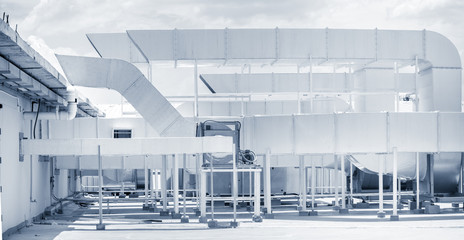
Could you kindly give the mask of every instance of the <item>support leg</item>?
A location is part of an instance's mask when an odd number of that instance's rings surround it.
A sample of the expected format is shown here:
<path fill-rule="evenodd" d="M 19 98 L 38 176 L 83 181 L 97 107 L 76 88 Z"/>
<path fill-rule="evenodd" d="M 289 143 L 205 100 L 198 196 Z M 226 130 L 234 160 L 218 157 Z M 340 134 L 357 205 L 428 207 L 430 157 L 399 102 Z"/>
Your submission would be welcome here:
<path fill-rule="evenodd" d="M 340 171 L 341 181 L 341 192 L 342 198 L 341 196 L 342 204 L 341 208 L 339 211 L 339 213 L 344 214 L 348 214 L 349 212 L 347 208 L 346 207 L 346 184 L 345 165 L 345 155 L 341 155 L 340 157 L 341 167 Z"/>
<path fill-rule="evenodd" d="M 173 191 L 173 198 L 174 210 L 172 214 L 172 218 L 178 219 L 181 217 L 179 213 L 179 166 L 178 164 L 180 159 L 182 155 L 181 154 L 177 154 L 174 156 L 173 163 L 173 173 L 172 177 Z"/>
<path fill-rule="evenodd" d="M 397 203 L 397 178 L 398 180 L 397 173 L 397 164 L 398 158 L 397 149 L 395 146 L 393 149 L 393 180 L 392 178 L 393 184 L 393 212 L 389 219 L 392 221 L 398 221 L 399 219 L 397 208 L 398 204 Z"/>
<path fill-rule="evenodd" d="M 463 194 L 463 187 L 464 189 L 463 183 L 464 185 L 463 181 L 464 173 L 463 174 L 464 168 L 464 153 L 462 153 L 461 158 L 460 170 L 459 185 L 459 193 L 462 194 Z"/>
<path fill-rule="evenodd" d="M 105 230 L 105 226 L 103 223 L 102 217 L 103 213 L 102 206 L 102 197 L 103 199 L 102 190 L 103 181 L 102 176 L 102 162 L 101 151 L 101 147 L 102 146 L 98 145 L 98 169 L 99 187 L 99 224 L 97 224 L 96 229 L 99 230 Z"/>
<path fill-rule="evenodd" d="M 334 184 L 335 200 L 335 204 L 334 208 L 335 210 L 339 210 L 340 207 L 339 202 L 339 183 L 340 185 L 339 178 L 339 169 L 338 160 L 339 156 L 338 155 L 334 155 Z"/>
<path fill-rule="evenodd" d="M 183 161 L 182 176 L 183 184 L 183 195 L 182 193 L 183 199 L 183 214 L 181 218 L 181 222 L 183 223 L 187 223 L 189 222 L 189 218 L 186 214 L 186 201 L 187 193 L 186 188 L 187 190 L 186 172 L 186 166 L 187 168 L 186 162 L 186 158 L 187 158 L 186 154 L 184 154 L 182 155 Z"/>
<path fill-rule="evenodd" d="M 352 204 L 354 203 L 353 194 L 353 165 L 350 161 L 350 201 L 349 208 L 352 208 Z"/>
<path fill-rule="evenodd" d="M 307 207 L 307 193 L 306 188 L 307 190 L 306 179 L 306 169 L 304 160 L 304 156 L 300 155 L 302 156 L 299 156 L 299 174 L 300 200 L 299 215 L 302 216 L 307 216 L 308 212 L 306 211 Z"/>
<path fill-rule="evenodd" d="M 313 216 L 317 215 L 317 212 L 315 210 L 315 204 L 316 184 L 316 171 L 314 158 L 311 158 L 311 212 L 309 212 L 310 217 L 311 216 Z"/>
<path fill-rule="evenodd" d="M 198 172 L 199 175 L 200 173 L 200 213 L 199 222 L 202 223 L 207 223 L 206 212 L 206 187 L 207 189 L 206 182 L 206 172 L 202 171 Z"/>
<path fill-rule="evenodd" d="M 431 154 L 430 157 L 430 184 L 431 188 L 430 193 L 431 191 L 431 195 L 433 198 L 435 194 L 434 190 L 435 192 L 434 183 L 434 161 L 435 155 Z"/>
<path fill-rule="evenodd" d="M 420 156 L 419 152 L 416 152 L 416 189 L 416 209 L 415 207 L 416 213 L 419 213 L 421 209 L 420 198 Z"/>
<path fill-rule="evenodd" d="M 143 210 L 148 210 L 148 197 L 149 199 L 148 192 L 149 183 L 148 176 L 147 157 L 148 156 L 144 156 L 144 194 L 145 200 L 143 206 Z"/>
<path fill-rule="evenodd" d="M 271 202 L 271 178 L 270 176 L 271 172 L 271 168 L 270 164 L 271 156 L 270 150 L 268 149 L 265 156 L 263 169 L 264 171 L 264 178 L 263 176 L 264 182 L 264 207 L 265 217 L 268 218 L 273 218 Z"/>
<path fill-rule="evenodd" d="M 258 222 L 262 222 L 262 218 L 260 214 L 260 174 L 257 170 L 255 173 L 254 171 L 254 210 L 253 221 Z"/>
<path fill-rule="evenodd" d="M 384 205 L 383 183 L 383 174 L 384 168 L 385 162 L 384 164 L 385 156 L 381 156 L 379 160 L 378 177 L 379 186 L 378 184 L 379 196 L 379 209 L 377 214 L 378 218 L 385 218 Z"/>
<path fill-rule="evenodd" d="M 235 143 L 233 146 L 233 167 L 232 178 L 233 183 L 232 184 L 233 210 L 233 222 L 231 222 L 231 226 L 235 228 L 236 227 L 238 227 L 237 218 L 237 207 L 238 187 L 238 181 L 236 161 L 237 161 L 236 156 Z"/>
<path fill-rule="evenodd" d="M 161 212 L 160 210 L 160 216 L 168 216 L 169 214 L 167 210 L 167 180 L 166 182 L 167 176 L 167 156 L 163 154 L 162 159 L 161 179 L 161 188 L 162 202 L 163 208 Z"/>

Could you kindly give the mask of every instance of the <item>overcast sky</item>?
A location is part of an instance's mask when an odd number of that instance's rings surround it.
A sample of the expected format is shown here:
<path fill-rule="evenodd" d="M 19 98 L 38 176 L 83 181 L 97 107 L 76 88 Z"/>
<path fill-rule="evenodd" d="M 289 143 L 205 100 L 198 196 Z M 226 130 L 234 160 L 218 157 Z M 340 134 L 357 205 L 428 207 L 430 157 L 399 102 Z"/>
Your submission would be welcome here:
<path fill-rule="evenodd" d="M 48 46 L 54 53 L 78 55 L 97 56 L 86 37 L 85 33 L 102 32 L 123 32 L 129 29 L 218 28 L 287 28 L 322 28 L 387 29 L 430 30 L 439 32 L 449 38 L 457 47 L 463 60 L 464 52 L 464 0 L 458 0 L 266 0 L 135 0 L 0 0 L 0 11 L 10 15 L 10 25 L 18 24 L 19 34 L 34 47 Z"/>

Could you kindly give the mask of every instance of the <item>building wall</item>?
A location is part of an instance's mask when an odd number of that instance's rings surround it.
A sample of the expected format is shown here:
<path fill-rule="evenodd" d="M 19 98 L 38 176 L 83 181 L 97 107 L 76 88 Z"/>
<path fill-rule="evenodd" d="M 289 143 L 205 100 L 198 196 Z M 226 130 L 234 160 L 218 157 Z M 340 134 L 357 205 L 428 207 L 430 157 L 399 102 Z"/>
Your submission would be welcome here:
<path fill-rule="evenodd" d="M 24 133 L 24 138 L 32 138 L 33 120 L 23 120 L 23 111 L 31 111 L 31 101 L 24 98 L 16 98 L 0 90 L 0 104 L 2 104 L 0 111 L 0 126 L 1 130 L 0 139 L 0 155 L 1 159 L 0 170 L 0 183 L 2 187 L 1 200 L 2 218 L 2 233 L 31 222 L 32 218 L 44 212 L 45 208 L 56 202 L 50 197 L 50 173 L 51 169 L 50 162 L 39 161 L 38 156 L 26 156 L 21 162 L 19 153 L 20 149 L 19 132 Z M 55 178 L 55 187 L 54 192 L 57 197 L 65 197 L 69 195 L 68 186 L 68 170 L 61 170 L 60 175 Z M 36 138 L 48 138 L 48 124 L 46 120 L 42 121 L 39 120 L 36 127 Z M 36 104 L 33 108 L 37 108 Z"/>

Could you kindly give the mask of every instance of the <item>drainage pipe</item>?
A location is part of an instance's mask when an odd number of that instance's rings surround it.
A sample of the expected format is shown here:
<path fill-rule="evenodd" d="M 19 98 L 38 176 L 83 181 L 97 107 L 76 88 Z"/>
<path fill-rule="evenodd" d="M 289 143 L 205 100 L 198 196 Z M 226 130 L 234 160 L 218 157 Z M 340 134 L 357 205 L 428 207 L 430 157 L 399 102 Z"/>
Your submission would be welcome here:
<path fill-rule="evenodd" d="M 67 110 L 65 111 L 58 111 L 57 107 L 55 112 L 39 112 L 38 116 L 37 118 L 41 120 L 72 120 L 75 118 L 77 111 L 77 100 L 76 95 L 74 91 L 69 91 L 67 95 L 66 94 L 67 106 Z M 24 112 L 24 118 L 27 119 L 35 119 L 37 115 L 37 112 Z"/>

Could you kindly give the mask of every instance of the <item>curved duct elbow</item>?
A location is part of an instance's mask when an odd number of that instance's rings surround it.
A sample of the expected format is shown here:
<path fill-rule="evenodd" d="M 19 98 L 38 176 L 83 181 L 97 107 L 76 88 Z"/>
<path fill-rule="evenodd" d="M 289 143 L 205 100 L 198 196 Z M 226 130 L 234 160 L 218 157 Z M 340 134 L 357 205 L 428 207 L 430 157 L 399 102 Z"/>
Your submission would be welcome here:
<path fill-rule="evenodd" d="M 115 90 L 127 99 L 137 111 L 153 128 L 160 136 L 171 137 L 190 137 L 195 136 L 195 123 L 184 118 L 142 73 L 141 71 L 132 64 L 128 62 L 116 59 L 105 59 L 97 58 L 56 55 L 69 81 L 74 85 L 98 88 L 107 88 Z"/>

